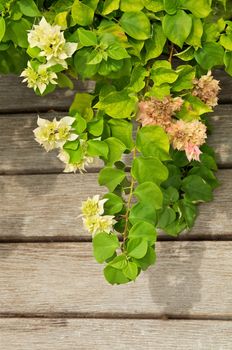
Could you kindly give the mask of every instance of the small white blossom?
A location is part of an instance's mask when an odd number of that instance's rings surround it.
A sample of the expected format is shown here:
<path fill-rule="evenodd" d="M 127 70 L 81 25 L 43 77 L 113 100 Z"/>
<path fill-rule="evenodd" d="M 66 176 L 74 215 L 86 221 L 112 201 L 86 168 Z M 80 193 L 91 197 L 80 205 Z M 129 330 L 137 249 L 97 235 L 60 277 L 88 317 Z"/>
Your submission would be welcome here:
<path fill-rule="evenodd" d="M 49 151 L 63 146 L 65 142 L 74 140 L 78 138 L 78 135 L 72 133 L 72 125 L 75 119 L 71 117 L 65 117 L 58 121 L 54 117 L 53 121 L 49 121 L 49 120 L 38 117 L 37 123 L 38 127 L 33 131 L 35 136 L 35 140 L 44 147 L 46 151 Z"/>
<path fill-rule="evenodd" d="M 74 172 L 75 174 L 78 170 L 81 174 L 82 173 L 86 171 L 86 169 L 85 167 L 94 162 L 92 157 L 84 156 L 83 157 L 79 162 L 75 163 L 74 164 L 70 163 L 70 157 L 68 153 L 64 150 L 62 148 L 59 154 L 58 153 L 58 157 L 65 165 L 65 167 L 64 172 L 67 173 Z"/>
<path fill-rule="evenodd" d="M 47 86 L 51 83 L 52 84 L 57 84 L 56 80 L 54 79 L 57 79 L 57 75 L 53 72 L 48 70 L 48 68 L 44 65 L 39 65 L 37 69 L 33 68 L 30 62 L 28 62 L 27 68 L 22 72 L 20 76 L 24 77 L 23 82 L 27 82 L 27 84 L 29 88 L 33 88 L 34 90 L 38 89 L 42 95 L 44 91 L 45 91 Z"/>
<path fill-rule="evenodd" d="M 52 25 L 48 23 L 44 17 L 43 17 L 37 26 L 35 24 L 28 34 L 28 40 L 30 47 L 37 47 L 41 50 L 40 55 L 46 58 L 47 62 L 46 65 L 49 67 L 58 64 L 62 65 L 65 68 L 67 68 L 67 64 L 65 60 L 73 55 L 73 54 L 77 49 L 77 43 L 67 42 L 64 37 L 64 34 L 59 25 Z"/>
<path fill-rule="evenodd" d="M 103 232 L 110 233 L 113 229 L 113 225 L 117 222 L 114 220 L 114 216 L 107 215 L 103 216 L 95 215 L 97 216 L 92 216 L 84 217 L 83 220 L 84 225 L 87 230 L 93 235 L 97 234 L 98 233 Z"/>
<path fill-rule="evenodd" d="M 104 199 L 100 200 L 100 196 L 98 195 L 96 195 L 91 198 L 88 197 L 87 200 L 82 203 L 82 207 L 81 208 L 82 212 L 82 216 L 91 216 L 102 215 L 104 212 L 104 203 L 109 199 Z"/>

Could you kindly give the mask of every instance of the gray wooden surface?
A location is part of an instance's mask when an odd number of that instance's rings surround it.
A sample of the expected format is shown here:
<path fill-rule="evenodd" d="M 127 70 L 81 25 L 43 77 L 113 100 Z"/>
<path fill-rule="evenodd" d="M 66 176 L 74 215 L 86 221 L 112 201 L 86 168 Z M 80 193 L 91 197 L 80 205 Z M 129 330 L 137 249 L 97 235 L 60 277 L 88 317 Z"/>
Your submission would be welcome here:
<path fill-rule="evenodd" d="M 110 287 L 106 284 L 102 275 L 102 266 L 97 265 L 92 257 L 90 237 L 83 229 L 78 215 L 81 201 L 90 195 L 105 192 L 97 184 L 97 171 L 101 165 L 99 161 L 94 164 L 85 175 L 62 174 L 62 165 L 53 154 L 47 154 L 34 142 L 32 131 L 36 124 L 37 113 L 50 117 L 65 114 L 76 91 L 58 90 L 42 99 L 36 96 L 15 77 L 0 77 L 0 350 L 42 350 L 129 349 L 226 350 L 232 349 L 232 160 L 232 98 L 231 94 L 232 78 L 217 70 L 216 74 L 222 81 L 221 104 L 210 118 L 214 130 L 208 141 L 216 150 L 219 169 L 218 176 L 222 184 L 221 188 L 215 191 L 215 199 L 213 203 L 200 205 L 200 215 L 194 228 L 174 241 L 160 233 L 157 245 L 158 263 L 131 285 Z M 76 82 L 77 91 L 91 90 L 93 84 Z"/>

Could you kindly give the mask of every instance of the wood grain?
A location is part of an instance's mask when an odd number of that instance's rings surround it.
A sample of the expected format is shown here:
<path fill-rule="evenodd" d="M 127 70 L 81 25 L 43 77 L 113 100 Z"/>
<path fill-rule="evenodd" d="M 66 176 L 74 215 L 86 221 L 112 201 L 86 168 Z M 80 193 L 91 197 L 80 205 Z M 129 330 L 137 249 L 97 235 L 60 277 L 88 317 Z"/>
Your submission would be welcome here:
<path fill-rule="evenodd" d="M 232 322 L 224 321 L 196 321 L 188 320 L 182 321 L 170 320 L 166 321 L 158 320 L 128 320 L 80 319 L 67 319 L 0 319 L 0 334 L 1 350 L 79 350 L 87 350 L 91 349 L 98 350 L 108 350 L 109 348 L 114 350 L 139 350 L 143 349 L 150 350 L 156 349 L 163 350 L 171 349 L 186 350 L 231 350 L 232 346 Z"/>
<path fill-rule="evenodd" d="M 116 286 L 110 286 L 105 282 L 102 272 L 103 267 L 95 262 L 92 256 L 92 248 L 90 243 L 74 243 L 0 244 L 0 284 L 1 316 L 22 314 L 27 315 L 44 315 L 51 317 L 60 315 L 79 316 L 110 317 L 114 315 L 124 317 L 129 316 L 158 318 L 164 315 L 175 317 L 232 318 L 232 267 L 231 260 L 232 242 L 159 242 L 157 246 L 157 264 L 139 277 L 137 281 L 128 285 Z"/>
<path fill-rule="evenodd" d="M 94 86 L 93 82 L 89 81 L 86 82 L 76 81 L 74 90 L 61 89 L 57 88 L 53 93 L 46 95 L 42 97 L 36 95 L 32 89 L 27 88 L 26 84 L 22 84 L 22 78 L 12 75 L 0 75 L 0 113 L 9 112 L 7 113 L 32 112 L 39 112 L 53 110 L 59 110 L 64 111 L 68 110 L 72 102 L 76 92 L 87 92 L 92 91 Z"/>
<path fill-rule="evenodd" d="M 4 115 L 0 116 L 0 174 L 50 173 L 62 172 L 64 166 L 56 157 L 56 153 L 52 152 L 46 153 L 35 141 L 33 137 L 33 130 L 36 126 L 37 115 L 33 114 L 26 115 L 20 114 L 18 115 Z M 217 161 L 220 167 L 232 167 L 232 140 L 231 136 L 232 132 L 232 105 L 227 106 L 220 106 L 214 114 L 209 116 L 213 129 L 213 133 L 209 138 L 209 144 L 214 147 L 217 157 Z M 103 165 L 100 160 L 96 160 L 94 164 L 89 169 L 89 171 L 94 171 Z M 43 117 L 53 118 L 54 116 L 58 116 L 61 114 L 53 113 L 47 115 L 43 115 Z M 125 158 L 128 164 L 131 163 L 129 158 Z"/>
<path fill-rule="evenodd" d="M 22 79 L 13 75 L 0 75 L 0 113 L 7 112 L 16 112 L 47 111 L 51 109 L 58 110 L 68 110 L 76 92 L 92 91 L 94 84 L 90 81 L 84 82 L 76 81 L 74 90 L 57 89 L 54 93 L 41 97 L 36 96 L 32 89 L 27 88 L 26 84 L 21 83 Z M 221 70 L 215 70 L 215 77 L 221 81 L 222 90 L 220 94 L 220 103 L 232 103 L 231 89 L 232 83 L 232 78 L 223 71 Z"/>
<path fill-rule="evenodd" d="M 90 239 L 89 235 L 83 228 L 80 216 L 79 218 L 81 202 L 89 196 L 106 193 L 105 188 L 99 186 L 97 182 L 97 174 L 55 175 L 0 176 L 0 240 L 47 240 L 51 239 L 60 240 L 72 240 L 76 241 Z M 232 211 L 232 184 L 231 180 L 232 176 L 232 170 L 220 170 L 218 173 L 222 186 L 216 190 L 214 202 L 200 205 L 200 213 L 195 226 L 191 232 L 187 232 L 181 235 L 181 238 L 189 239 L 192 238 L 206 239 L 213 238 L 225 238 L 232 237 L 231 223 Z"/>

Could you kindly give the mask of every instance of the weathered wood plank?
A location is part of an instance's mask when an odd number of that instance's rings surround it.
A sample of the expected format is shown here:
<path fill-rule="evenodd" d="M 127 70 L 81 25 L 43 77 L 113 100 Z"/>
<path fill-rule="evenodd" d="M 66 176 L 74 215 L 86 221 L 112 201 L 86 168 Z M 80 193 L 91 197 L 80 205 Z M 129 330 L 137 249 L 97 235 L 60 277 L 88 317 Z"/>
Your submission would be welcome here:
<path fill-rule="evenodd" d="M 57 89 L 52 93 L 42 97 L 36 95 L 32 89 L 27 88 L 26 84 L 21 83 L 22 79 L 16 76 L 12 75 L 6 76 L 1 74 L 0 79 L 0 113 L 9 112 L 7 113 L 39 111 L 60 110 L 68 110 L 72 102 L 76 92 L 81 92 L 92 91 L 93 87 L 93 82 L 89 81 L 85 82 L 77 81 L 75 84 L 75 90 Z"/>
<path fill-rule="evenodd" d="M 94 86 L 92 82 L 85 82 L 77 81 L 75 84 L 75 89 L 73 90 L 57 89 L 54 93 L 41 97 L 36 96 L 31 89 L 27 88 L 26 84 L 21 83 L 22 79 L 16 76 L 10 75 L 9 76 L 1 75 L 0 78 L 0 113 L 6 112 L 47 111 L 51 109 L 60 110 L 68 110 L 74 96 L 77 91 L 91 91 Z M 220 103 L 232 103 L 231 89 L 232 83 L 232 78 L 223 71 L 221 70 L 215 70 L 215 77 L 221 81 L 222 90 L 220 96 Z"/>
<path fill-rule="evenodd" d="M 0 174 L 42 173 L 61 172 L 64 168 L 62 163 L 56 158 L 56 153 L 46 153 L 34 140 L 32 131 L 36 126 L 37 115 L 8 115 L 4 116 L 0 116 Z M 213 127 L 213 133 L 209 138 L 209 144 L 214 147 L 217 155 L 217 160 L 220 167 L 232 167 L 232 140 L 231 136 L 232 132 L 232 105 L 227 106 L 220 106 L 212 117 L 210 114 L 210 120 Z M 101 161 L 96 161 L 89 170 L 93 171 L 101 166 Z M 44 115 L 44 117 L 52 117 L 57 116 L 57 112 L 52 114 Z"/>
<path fill-rule="evenodd" d="M 52 317 L 69 313 L 69 316 L 115 316 L 158 317 L 165 315 L 179 317 L 232 318 L 232 269 L 231 258 L 232 242 L 159 242 L 157 246 L 157 262 L 155 266 L 147 271 L 134 283 L 121 286 L 111 286 L 106 283 L 102 274 L 102 266 L 96 263 L 92 256 L 92 249 L 90 243 L 10 244 L 0 244 L 0 296 L 1 304 L 0 315 L 4 316 L 12 314 L 46 315 Z"/>
<path fill-rule="evenodd" d="M 79 218 L 81 202 L 89 196 L 96 194 L 102 194 L 106 192 L 105 188 L 101 188 L 97 183 L 97 174 L 89 174 L 77 175 L 62 175 L 0 176 L 0 240 L 41 240 L 46 239 L 67 240 L 74 240 L 76 241 L 90 239 L 90 236 L 84 231 L 80 216 Z M 216 190 L 214 202 L 200 205 L 200 214 L 193 230 L 181 235 L 181 238 L 198 238 L 203 239 L 217 237 L 223 238 L 231 237 L 232 197 L 232 170 L 220 170 L 218 173 L 222 186 Z"/>
<path fill-rule="evenodd" d="M 132 350 L 140 350 L 146 348 L 146 350 L 153 350 L 155 343 L 155 348 L 161 350 L 173 349 L 177 346 L 179 350 L 231 350 L 232 346 L 232 322 L 226 321 L 214 321 L 170 320 L 166 321 L 158 320 L 127 320 L 81 319 L 0 319 L 1 350 L 39 350 L 43 349 L 50 350 L 87 350 L 91 349 L 98 350 L 106 350 L 110 349 L 121 350 L 125 349 Z"/>

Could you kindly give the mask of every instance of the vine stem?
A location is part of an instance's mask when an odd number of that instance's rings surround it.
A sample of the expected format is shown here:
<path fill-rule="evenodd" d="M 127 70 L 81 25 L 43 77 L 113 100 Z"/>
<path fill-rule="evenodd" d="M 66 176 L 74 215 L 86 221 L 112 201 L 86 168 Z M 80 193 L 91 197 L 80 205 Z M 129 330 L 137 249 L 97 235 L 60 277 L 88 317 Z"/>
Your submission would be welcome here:
<path fill-rule="evenodd" d="M 122 236 L 123 234 L 123 241 L 122 246 L 125 246 L 125 242 L 127 238 L 128 225 L 129 221 L 129 217 L 131 206 L 132 199 L 133 197 L 133 193 L 135 184 L 135 180 L 132 175 L 131 178 L 131 183 L 129 189 L 130 190 L 129 192 L 127 204 L 127 208 L 125 216 L 125 226 Z M 133 157 L 133 161 L 136 157 L 136 146 L 135 146 L 132 153 Z M 138 133 L 138 131 L 140 127 L 138 127 L 137 131 Z"/>
<path fill-rule="evenodd" d="M 172 42 L 171 47 L 170 53 L 168 61 L 171 63 L 172 63 L 172 61 L 174 50 L 174 45 Z"/>

